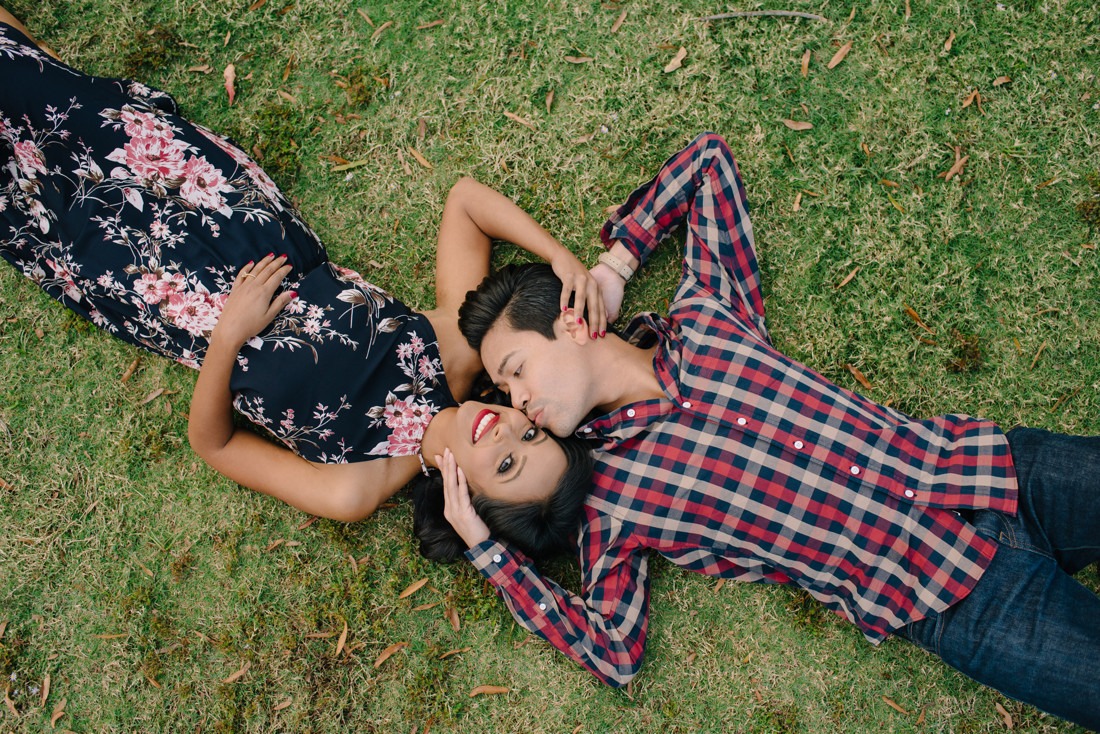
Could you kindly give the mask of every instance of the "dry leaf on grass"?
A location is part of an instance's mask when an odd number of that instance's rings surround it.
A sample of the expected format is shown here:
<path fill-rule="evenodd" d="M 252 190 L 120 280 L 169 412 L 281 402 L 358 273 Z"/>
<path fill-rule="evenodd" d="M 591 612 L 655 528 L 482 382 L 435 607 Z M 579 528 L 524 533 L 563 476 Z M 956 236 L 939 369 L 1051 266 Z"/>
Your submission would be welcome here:
<path fill-rule="evenodd" d="M 625 20 L 627 16 L 627 11 L 623 10 L 616 21 L 615 21 L 610 30 L 612 34 L 616 33 L 621 27 Z"/>
<path fill-rule="evenodd" d="M 868 390 L 873 389 L 871 384 L 864 374 L 856 367 L 850 364 L 846 364 L 845 366 L 861 386 Z"/>
<path fill-rule="evenodd" d="M 259 9 L 266 4 L 267 0 L 256 0 L 248 8 L 249 11 L 254 11 Z"/>
<path fill-rule="evenodd" d="M 1012 717 L 1002 705 L 998 701 L 995 705 L 996 710 L 1001 717 L 1005 726 L 1009 731 L 1014 730 L 1014 723 Z"/>
<path fill-rule="evenodd" d="M 371 37 L 371 42 L 374 42 L 380 35 L 380 34 L 393 25 L 393 21 L 386 21 L 381 25 L 376 28 Z"/>
<path fill-rule="evenodd" d="M 836 290 L 842 288 L 852 281 L 861 268 L 857 266 L 840 282 L 835 286 Z"/>
<path fill-rule="evenodd" d="M 1011 78 L 1008 76 L 1000 76 L 993 81 L 993 86 L 998 87 L 1011 82 Z"/>
<path fill-rule="evenodd" d="M 379 654 L 374 663 L 374 667 L 378 668 L 395 653 L 407 647 L 410 643 L 406 642 L 398 642 L 387 647 Z"/>
<path fill-rule="evenodd" d="M 40 706 L 44 707 L 49 696 L 51 681 L 51 677 L 48 672 L 44 677 L 43 683 L 41 689 L 41 700 Z"/>
<path fill-rule="evenodd" d="M 13 702 L 9 695 L 10 689 L 10 684 L 5 689 L 4 698 L 4 702 L 14 717 L 19 718 L 19 713 L 15 707 Z"/>
<path fill-rule="evenodd" d="M 251 662 L 245 662 L 241 668 L 221 681 L 226 684 L 230 684 L 235 682 L 242 678 L 247 673 L 251 666 Z"/>
<path fill-rule="evenodd" d="M 854 42 L 849 41 L 839 48 L 827 65 L 827 69 L 833 69 L 842 62 L 851 50 Z"/>
<path fill-rule="evenodd" d="M 231 107 L 234 103 L 236 93 L 235 88 L 236 72 L 234 64 L 228 64 L 223 72 L 224 85 L 228 95 L 229 104 Z"/>
<path fill-rule="evenodd" d="M 893 188 L 899 188 L 900 184 L 896 182 L 890 180 L 884 179 L 880 179 L 880 184 L 886 186 Z"/>
<path fill-rule="evenodd" d="M 279 703 L 272 707 L 272 712 L 277 712 L 289 707 L 293 702 L 293 698 L 288 698 L 283 701 Z"/>
<path fill-rule="evenodd" d="M 413 607 L 411 611 L 416 612 L 424 611 L 435 607 L 442 603 L 442 600 L 438 600 L 436 601 L 423 604 Z"/>
<path fill-rule="evenodd" d="M 343 623 L 343 628 L 337 643 L 334 655 L 338 657 L 343 650 L 348 636 L 348 625 L 345 619 Z"/>
<path fill-rule="evenodd" d="M 508 118 L 520 124 L 532 129 L 536 128 L 535 124 L 528 120 L 512 112 L 505 111 L 503 114 Z"/>
<path fill-rule="evenodd" d="M 944 52 L 950 52 L 954 41 L 956 37 L 955 31 L 951 31 L 948 37 L 944 43 Z"/>
<path fill-rule="evenodd" d="M 0 621 L 0 639 L 2 639 L 8 625 L 10 621 L 6 620 L 2 620 L 4 621 Z"/>
<path fill-rule="evenodd" d="M 801 206 L 802 192 L 797 192 L 792 208 L 792 211 L 797 212 L 800 210 Z"/>
<path fill-rule="evenodd" d="M 357 11 L 360 15 L 371 27 L 375 27 L 373 20 L 369 16 L 365 10 L 361 8 L 357 9 Z"/>
<path fill-rule="evenodd" d="M 808 76 L 809 65 L 811 58 L 811 50 L 807 49 L 804 53 L 801 60 L 801 74 L 804 78 Z"/>
<path fill-rule="evenodd" d="M 50 721 L 51 726 L 56 726 L 57 721 L 66 714 L 65 709 L 67 703 L 67 699 L 63 699 L 56 704 L 53 710 Z"/>
<path fill-rule="evenodd" d="M 192 72 L 208 74 L 212 72 L 214 68 L 206 64 L 194 66 L 188 68 L 187 71 Z"/>
<path fill-rule="evenodd" d="M 902 714 L 909 715 L 910 712 L 905 709 L 890 698 L 886 696 L 882 696 L 882 700 L 889 706 Z"/>
<path fill-rule="evenodd" d="M 582 64 L 591 62 L 595 59 L 593 57 L 581 56 L 565 56 L 564 59 L 566 61 L 573 64 Z"/>
<path fill-rule="evenodd" d="M 451 607 L 446 610 L 446 617 L 450 623 L 454 631 L 456 632 L 460 631 L 461 624 L 457 608 Z"/>
<path fill-rule="evenodd" d="M 552 88 L 547 94 L 545 104 L 548 115 L 551 111 L 551 109 L 553 104 L 555 93 Z"/>
<path fill-rule="evenodd" d="M 935 334 L 934 330 L 927 326 L 916 311 L 908 305 L 904 305 L 904 311 L 919 327 L 931 334 Z"/>
<path fill-rule="evenodd" d="M 425 577 L 411 584 L 400 593 L 398 598 L 403 599 L 412 595 L 428 583 L 428 577 Z"/>
<path fill-rule="evenodd" d="M 0 477 L 0 489 L 11 491 L 15 490 L 14 486 L 9 483 Z"/>
<path fill-rule="evenodd" d="M 664 73 L 670 73 L 682 67 L 682 61 L 686 58 L 687 52 L 686 48 L 681 46 L 676 54 L 670 62 L 664 68 Z"/>
<path fill-rule="evenodd" d="M 140 358 L 135 358 L 130 364 L 121 377 L 119 382 L 123 383 L 127 382 L 133 375 L 140 362 Z"/>
<path fill-rule="evenodd" d="M 417 161 L 421 166 L 429 170 L 433 170 L 433 165 L 418 151 L 414 148 L 408 146 L 407 150 Z"/>
<path fill-rule="evenodd" d="M 140 401 L 139 406 L 144 405 L 152 401 L 161 395 L 164 394 L 165 390 L 164 388 L 158 388 L 147 395 Z"/>
<path fill-rule="evenodd" d="M 284 99 L 294 104 L 298 104 L 298 99 L 293 95 L 289 93 L 282 90 L 277 90 L 277 94 Z"/>
<path fill-rule="evenodd" d="M 495 695 L 507 693 L 511 690 L 503 686 L 485 685 L 479 685 L 472 690 L 469 694 L 469 697 L 475 697 L 481 695 Z"/>
<path fill-rule="evenodd" d="M 464 648 L 453 649 L 446 652 L 440 655 L 438 659 L 443 660 L 455 655 L 470 651 L 473 648 L 469 647 L 462 647 Z"/>
<path fill-rule="evenodd" d="M 443 25 L 445 21 L 442 19 L 438 19 L 433 21 L 416 26 L 416 30 L 424 30 Z"/>
<path fill-rule="evenodd" d="M 792 130 L 799 131 L 812 130 L 813 126 L 811 123 L 803 121 L 797 121 L 789 119 L 784 119 L 780 121 L 787 127 Z"/>

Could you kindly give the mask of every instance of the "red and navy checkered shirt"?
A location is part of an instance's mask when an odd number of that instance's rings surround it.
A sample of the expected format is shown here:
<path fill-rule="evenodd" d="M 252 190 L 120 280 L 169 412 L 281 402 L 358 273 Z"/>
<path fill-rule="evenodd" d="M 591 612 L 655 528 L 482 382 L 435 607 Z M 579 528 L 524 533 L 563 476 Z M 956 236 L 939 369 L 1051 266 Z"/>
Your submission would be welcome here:
<path fill-rule="evenodd" d="M 950 607 L 972 590 L 995 553 L 995 544 L 980 537 L 955 510 L 991 509 L 1015 515 L 1017 484 L 1007 439 L 994 423 L 958 414 L 917 421 L 841 387 L 773 348 L 768 337 L 747 203 L 734 159 L 721 138 L 707 133 L 670 159 L 653 181 L 634 192 L 602 229 L 604 244 L 622 241 L 642 263 L 677 225 L 687 225 L 682 278 L 667 318 L 647 313 L 635 318 L 626 334 L 636 344 L 656 343 L 654 370 L 666 398 L 631 404 L 583 425 L 577 433 L 599 442 L 594 490 L 587 501 L 578 540 L 583 589 L 576 596 L 543 577 L 527 558 L 492 539 L 470 550 L 467 557 L 495 585 L 518 621 L 612 685 L 628 683 L 640 666 L 647 631 L 648 557 L 652 551 L 687 569 L 723 578 L 796 585 L 858 626 L 874 644 L 905 624 Z"/>

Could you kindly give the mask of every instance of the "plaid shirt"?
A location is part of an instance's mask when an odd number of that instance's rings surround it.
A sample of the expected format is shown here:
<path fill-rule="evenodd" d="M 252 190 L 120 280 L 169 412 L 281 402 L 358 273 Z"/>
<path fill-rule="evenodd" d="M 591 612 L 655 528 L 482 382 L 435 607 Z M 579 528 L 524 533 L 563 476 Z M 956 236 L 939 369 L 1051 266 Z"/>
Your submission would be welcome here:
<path fill-rule="evenodd" d="M 772 348 L 769 340 L 746 200 L 734 160 L 721 137 L 707 133 L 668 161 L 653 181 L 637 190 L 603 227 L 603 242 L 622 241 L 642 263 L 679 223 L 688 227 L 683 275 L 667 319 L 651 313 L 634 318 L 626 336 L 641 347 L 656 342 L 654 369 L 666 399 L 631 404 L 583 425 L 577 434 L 599 441 L 594 490 L 587 502 L 578 541 L 582 578 L 581 594 L 571 594 L 541 575 L 527 558 L 490 539 L 467 555 L 499 591 L 517 620 L 612 685 L 628 683 L 640 665 L 646 636 L 648 595 L 647 555 L 653 551 L 690 570 L 734 580 L 794 584 L 857 625 L 876 644 L 901 626 L 952 606 L 974 587 L 997 549 L 952 510 L 989 509 L 1015 514 L 1017 486 L 1007 440 L 996 424 L 955 414 L 917 421 L 841 387 Z"/>

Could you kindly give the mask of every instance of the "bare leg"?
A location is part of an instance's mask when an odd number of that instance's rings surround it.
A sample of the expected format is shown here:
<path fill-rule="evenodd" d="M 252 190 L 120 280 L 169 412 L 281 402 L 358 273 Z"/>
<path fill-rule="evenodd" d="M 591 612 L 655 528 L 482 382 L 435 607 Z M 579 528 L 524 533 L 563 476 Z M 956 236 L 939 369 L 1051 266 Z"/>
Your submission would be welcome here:
<path fill-rule="evenodd" d="M 24 34 L 38 45 L 40 49 L 59 61 L 61 61 L 60 57 L 54 50 L 44 43 L 37 40 L 23 24 L 2 6 L 0 6 L 0 22 L 7 23 Z"/>

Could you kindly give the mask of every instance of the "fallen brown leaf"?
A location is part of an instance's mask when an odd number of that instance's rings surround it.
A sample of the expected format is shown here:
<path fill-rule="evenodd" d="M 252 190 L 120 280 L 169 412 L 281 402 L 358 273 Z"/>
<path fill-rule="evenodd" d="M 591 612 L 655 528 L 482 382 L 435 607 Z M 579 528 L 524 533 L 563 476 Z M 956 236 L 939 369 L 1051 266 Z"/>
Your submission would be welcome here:
<path fill-rule="evenodd" d="M 365 10 L 361 8 L 357 9 L 357 11 L 360 15 L 371 27 L 375 27 L 373 20 L 369 16 Z"/>
<path fill-rule="evenodd" d="M 277 94 L 284 99 L 294 104 L 298 104 L 298 99 L 293 95 L 289 93 L 282 90 L 277 90 Z"/>
<path fill-rule="evenodd" d="M 424 611 L 435 607 L 443 603 L 441 599 L 434 602 L 425 603 L 412 608 L 411 611 L 416 612 Z"/>
<path fill-rule="evenodd" d="M 444 653 L 439 656 L 439 661 L 455 655 L 470 651 L 473 648 L 469 647 L 460 648 L 451 650 Z"/>
<path fill-rule="evenodd" d="M 296 55 L 292 54 L 288 59 L 281 78 L 283 83 L 286 82 L 296 61 Z"/>
<path fill-rule="evenodd" d="M 627 16 L 627 11 L 623 10 L 614 23 L 611 27 L 610 33 L 614 34 L 618 32 L 625 20 Z"/>
<path fill-rule="evenodd" d="M 845 366 L 861 386 L 868 390 L 873 389 L 872 385 L 863 373 L 857 368 L 850 364 L 846 364 Z"/>
<path fill-rule="evenodd" d="M 720 578 L 717 582 L 713 590 L 714 594 L 715 593 L 719 592 L 724 586 L 727 580 L 724 578 Z"/>
<path fill-rule="evenodd" d="M 995 707 L 1003 722 L 1006 728 L 1010 730 L 1014 730 L 1014 723 L 1012 717 L 1002 705 L 999 703 L 995 703 Z"/>
<path fill-rule="evenodd" d="M 683 60 L 687 57 L 687 51 L 685 47 L 681 46 L 673 58 L 663 69 L 664 73 L 670 73 L 681 68 Z"/>
<path fill-rule="evenodd" d="M 267 0 L 256 0 L 248 8 L 249 11 L 254 11 L 259 9 L 266 4 Z"/>
<path fill-rule="evenodd" d="M 839 48 L 827 65 L 827 69 L 833 69 L 842 62 L 851 50 L 854 42 L 849 41 Z"/>
<path fill-rule="evenodd" d="M 1041 355 L 1048 345 L 1048 341 L 1044 341 L 1039 348 L 1034 357 L 1029 369 L 1033 371 L 1037 364 Z"/>
<path fill-rule="evenodd" d="M 40 706 L 44 707 L 49 696 L 51 681 L 51 677 L 48 672 L 44 677 L 43 683 L 41 689 L 41 701 Z"/>
<path fill-rule="evenodd" d="M 1058 181 L 1058 177 L 1057 176 L 1043 182 L 1036 186 L 1036 190 L 1040 190 L 1049 186 Z"/>
<path fill-rule="evenodd" d="M 907 305 L 904 305 L 905 312 L 917 325 L 929 333 L 934 335 L 935 331 L 926 325 L 919 315 L 914 309 Z"/>
<path fill-rule="evenodd" d="M 63 699 L 56 704 L 53 710 L 52 715 L 50 720 L 51 726 L 56 726 L 57 721 L 66 714 L 64 710 L 68 699 Z"/>
<path fill-rule="evenodd" d="M 212 72 L 213 68 L 207 64 L 200 65 L 194 66 L 188 68 L 187 71 L 192 72 L 208 74 Z"/>
<path fill-rule="evenodd" d="M 269 552 L 284 544 L 286 540 L 281 538 L 273 541 L 265 548 L 265 552 Z"/>
<path fill-rule="evenodd" d="M 490 685 L 479 685 L 472 690 L 469 694 L 469 697 L 475 697 L 479 695 L 493 695 L 502 694 L 510 692 L 510 689 L 505 687 Z"/>
<path fill-rule="evenodd" d="M 10 691 L 10 684 L 5 689 L 4 698 L 4 702 L 12 714 L 15 718 L 19 718 L 20 715 L 15 707 L 13 702 L 9 695 Z"/>
<path fill-rule="evenodd" d="M 859 271 L 861 267 L 857 266 L 841 281 L 835 286 L 836 290 L 842 288 L 848 284 L 856 275 Z"/>
<path fill-rule="evenodd" d="M 9 491 L 14 491 L 15 487 L 0 477 L 0 488 Z"/>
<path fill-rule="evenodd" d="M 861 149 L 867 157 L 872 157 L 872 153 L 871 153 L 870 149 L 865 142 L 861 142 Z"/>
<path fill-rule="evenodd" d="M 904 20 L 908 21 L 911 17 L 911 13 L 910 0 L 905 0 L 905 7 Z"/>
<path fill-rule="evenodd" d="M 232 106 L 235 99 L 235 88 L 236 72 L 234 64 L 228 64 L 223 72 L 224 85 L 228 95 L 229 105 Z"/>
<path fill-rule="evenodd" d="M 808 76 L 808 71 L 812 53 L 810 49 L 807 49 L 804 53 L 801 60 L 801 74 L 804 78 Z"/>
<path fill-rule="evenodd" d="M 399 642 L 389 646 L 382 651 L 376 659 L 374 663 L 375 668 L 379 667 L 394 654 L 408 646 L 409 642 Z"/>
<path fill-rule="evenodd" d="M 948 171 L 941 175 L 945 178 L 945 181 L 949 181 L 954 177 L 960 174 L 962 170 L 968 162 L 969 156 L 967 155 L 957 160 L 953 166 Z"/>
<path fill-rule="evenodd" d="M 900 212 L 905 213 L 906 211 L 902 205 L 897 201 L 889 194 L 887 194 L 887 197 L 892 206 Z"/>
<path fill-rule="evenodd" d="M 593 57 L 581 56 L 580 57 L 574 56 L 565 56 L 564 59 L 566 61 L 573 64 L 580 64 L 592 62 L 594 59 Z"/>
<path fill-rule="evenodd" d="M 345 619 L 343 623 L 343 628 L 337 643 L 336 650 L 335 648 L 334 656 L 338 657 L 343 650 L 348 636 L 348 625 Z"/>
<path fill-rule="evenodd" d="M 882 700 L 889 706 L 899 712 L 905 715 L 909 715 L 910 712 L 905 709 L 890 698 L 886 696 L 882 696 Z"/>
<path fill-rule="evenodd" d="M 953 42 L 956 37 L 955 31 L 951 31 L 948 37 L 944 43 L 944 52 L 950 52 L 952 47 Z"/>
<path fill-rule="evenodd" d="M 400 593 L 398 598 L 403 599 L 410 596 L 427 584 L 429 580 L 427 576 L 411 584 Z"/>
<path fill-rule="evenodd" d="M 899 188 L 900 184 L 896 182 L 889 180 L 885 179 L 881 179 L 879 183 L 882 185 L 894 188 Z"/>
<path fill-rule="evenodd" d="M 164 687 L 143 668 L 142 667 L 141 671 L 143 675 L 152 686 L 158 689 L 162 689 Z"/>
<path fill-rule="evenodd" d="M 545 104 L 547 113 L 550 114 L 554 99 L 555 92 L 552 88 L 547 94 Z"/>
<path fill-rule="evenodd" d="M 385 30 L 393 25 L 393 21 L 387 21 L 382 24 L 376 28 L 371 37 L 371 42 L 374 42 Z"/>
<path fill-rule="evenodd" d="M 505 111 L 503 114 L 508 118 L 520 124 L 532 129 L 536 128 L 535 124 L 523 117 L 511 112 Z"/>
<path fill-rule="evenodd" d="M 998 87 L 1011 82 L 1011 77 L 1007 76 L 1001 76 L 996 78 L 993 82 L 993 87 Z"/>
<path fill-rule="evenodd" d="M 446 610 L 446 617 L 450 623 L 454 631 L 456 632 L 460 631 L 461 624 L 457 608 L 451 607 Z"/>
<path fill-rule="evenodd" d="M 361 167 L 368 164 L 371 161 L 368 159 L 359 159 L 345 164 L 333 166 L 332 171 L 335 172 L 339 172 L 356 168 Z"/>
<path fill-rule="evenodd" d="M 272 707 L 272 712 L 277 712 L 289 707 L 293 702 L 293 698 L 288 698 Z"/>
<path fill-rule="evenodd" d="M 222 682 L 226 684 L 230 684 L 235 682 L 243 677 L 247 673 L 250 668 L 251 664 L 250 662 L 245 662 L 243 666 L 223 680 Z"/>
<path fill-rule="evenodd" d="M 433 165 L 418 151 L 415 148 L 407 147 L 408 152 L 414 157 L 421 166 L 429 170 L 433 170 Z"/>
<path fill-rule="evenodd" d="M 304 635 L 304 639 L 327 639 L 332 637 L 338 634 L 334 631 L 329 631 L 327 632 L 318 632 L 308 633 Z"/>
<path fill-rule="evenodd" d="M 416 30 L 424 30 L 443 25 L 445 21 L 442 19 L 438 19 L 436 20 L 416 26 Z"/>
<path fill-rule="evenodd" d="M 140 362 L 140 358 L 135 358 L 130 364 L 121 377 L 119 382 L 125 383 L 131 378 L 134 373 Z"/>
<path fill-rule="evenodd" d="M 8 625 L 9 621 L 8 620 L 0 621 L 0 639 L 2 639 Z"/>
<path fill-rule="evenodd" d="M 796 131 L 803 131 L 812 129 L 813 125 L 811 123 L 804 121 L 797 121 L 788 119 L 784 119 L 780 121 L 790 129 Z"/>
<path fill-rule="evenodd" d="M 802 192 L 797 192 L 792 208 L 792 211 L 796 212 L 800 210 L 802 197 Z"/>
<path fill-rule="evenodd" d="M 962 108 L 966 108 L 973 104 L 975 100 L 980 98 L 978 89 L 974 89 L 963 101 L 961 105 Z"/>
<path fill-rule="evenodd" d="M 165 392 L 165 388 L 158 388 L 147 395 L 139 402 L 139 406 L 149 403 L 161 395 Z"/>

